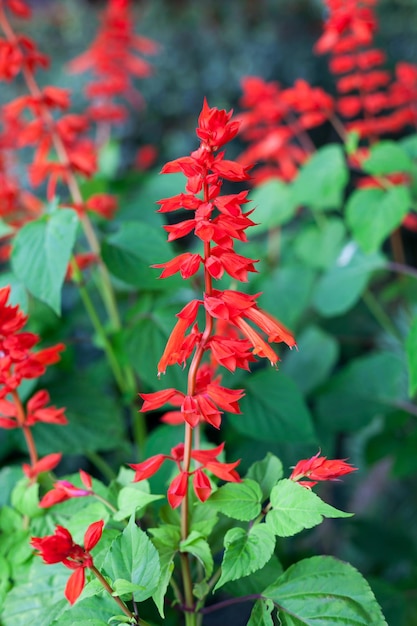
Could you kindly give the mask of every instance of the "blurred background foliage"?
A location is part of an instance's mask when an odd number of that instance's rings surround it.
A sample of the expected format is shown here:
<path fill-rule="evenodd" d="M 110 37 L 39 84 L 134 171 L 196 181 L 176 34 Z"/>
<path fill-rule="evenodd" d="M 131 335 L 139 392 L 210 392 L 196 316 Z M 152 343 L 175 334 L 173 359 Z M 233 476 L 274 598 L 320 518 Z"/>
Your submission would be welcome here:
<path fill-rule="evenodd" d="M 227 419 L 223 432 L 229 459 L 242 458 L 242 471 L 270 450 L 282 458 L 285 468 L 316 452 L 319 445 L 326 456 L 347 457 L 361 470 L 343 483 L 317 487 L 324 500 L 356 514 L 351 520 L 327 521 L 315 531 L 282 543 L 279 549 L 284 566 L 310 553 L 330 553 L 352 562 L 370 580 L 390 626 L 411 626 L 417 623 L 417 407 L 407 399 L 407 376 L 402 344 L 374 314 L 372 301 L 361 298 L 361 285 L 348 286 L 346 276 L 336 276 L 328 287 L 318 280 L 334 261 L 331 248 L 337 234 L 329 232 L 328 256 L 317 262 L 317 241 L 304 230 L 312 223 L 293 222 L 278 236 L 274 230 L 257 234 L 245 249 L 245 255 L 261 259 L 259 275 L 250 282 L 250 292 L 264 291 L 260 304 L 296 331 L 300 351 L 284 355 L 279 374 L 262 367 L 247 379 L 224 375 L 224 383 L 248 388 L 242 407 L 244 415 Z M 132 110 L 128 123 L 113 132 L 111 145 L 102 153 L 100 177 L 89 185 L 118 193 L 122 206 L 113 224 L 99 224 L 104 236 L 103 253 L 118 286 L 125 323 L 124 333 L 113 341 L 119 342 L 138 376 L 141 392 L 184 384 L 179 368 L 171 368 L 161 383 L 155 377 L 156 364 L 174 322 L 174 316 L 191 293 L 176 279 L 156 283 L 148 264 L 165 261 L 174 254 L 152 229 L 163 222 L 154 212 L 155 201 L 183 190 L 183 177 L 158 177 L 158 165 L 194 150 L 196 118 L 205 95 L 212 107 L 239 109 L 242 77 L 254 74 L 287 86 L 300 77 L 331 92 L 335 88 L 324 57 L 312 55 L 312 48 L 321 33 L 324 10 L 320 0 L 155 0 L 135 3 L 137 31 L 161 44 L 161 52 L 152 59 L 155 75 L 139 84 L 146 106 L 141 110 Z M 40 428 L 37 435 L 41 454 L 59 447 L 70 456 L 65 469 L 73 472 L 80 464 L 99 463 L 98 454 L 114 467 L 134 459 L 132 447 L 122 434 L 126 416 L 109 393 L 109 374 L 99 359 L 101 346 L 91 344 L 89 323 L 84 317 L 75 287 L 66 286 L 62 321 L 45 306 L 31 301 L 31 327 L 50 342 L 65 339 L 69 347 L 55 377 L 50 374 L 49 389 L 56 405 L 70 406 L 71 438 L 64 437 L 52 427 Z M 72 89 L 74 109 L 82 112 L 85 100 L 82 91 L 84 77 L 63 72 L 66 63 L 86 49 L 96 32 L 98 15 L 105 2 L 74 0 L 33 0 L 34 17 L 25 27 L 52 59 L 51 68 L 44 74 L 43 82 Z M 381 0 L 378 4 L 379 30 L 376 43 L 387 52 L 391 68 L 399 60 L 417 63 L 417 0 Z M 406 310 L 416 311 L 417 289 L 412 278 L 390 283 L 375 257 L 364 275 L 402 337 L 407 333 Z M 181 437 L 177 428 L 158 426 L 154 415 L 147 417 L 150 433 L 145 456 L 168 451 Z M 138 146 L 152 144 L 158 148 L 157 165 L 150 172 L 134 172 L 132 166 Z M 2 433 L 0 452 L 5 463 L 12 462 L 18 450 L 26 449 L 14 434 Z M 4 103 L 26 90 L 19 81 L 3 86 L 0 98 Z M 416 263 L 416 233 L 403 233 L 409 264 Z M 120 253 L 123 227 L 135 238 L 138 252 Z M 312 134 L 318 146 L 337 139 L 326 125 Z M 167 475 L 162 472 L 154 480 L 154 489 L 163 490 Z M 350 288 L 354 296 L 343 308 L 338 305 Z M 232 159 L 242 149 L 237 140 L 228 153 Z M 129 280 L 123 281 L 126 262 L 132 268 Z M 71 456 L 78 441 L 83 444 L 78 457 Z M 140 255 L 150 240 L 152 251 Z M 305 427 L 313 422 L 317 437 Z M 10 473 L 3 480 L 13 482 Z"/>

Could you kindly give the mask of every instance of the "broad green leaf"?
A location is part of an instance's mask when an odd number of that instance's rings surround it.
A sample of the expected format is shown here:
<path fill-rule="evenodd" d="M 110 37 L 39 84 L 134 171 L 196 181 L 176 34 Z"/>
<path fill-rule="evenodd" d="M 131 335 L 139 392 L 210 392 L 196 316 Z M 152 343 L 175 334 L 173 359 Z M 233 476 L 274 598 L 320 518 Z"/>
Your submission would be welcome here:
<path fill-rule="evenodd" d="M 164 233 L 161 229 L 146 223 L 137 221 L 123 222 L 117 232 L 110 235 L 102 245 L 102 257 L 110 272 L 117 278 L 129 284 L 142 289 L 159 290 L 163 291 L 182 286 L 181 278 L 175 277 L 158 280 L 159 271 L 150 269 L 150 265 L 167 261 L 174 256 L 172 248 L 167 242 Z"/>
<path fill-rule="evenodd" d="M 384 266 L 384 257 L 378 253 L 364 255 L 352 241 L 343 250 L 335 266 L 329 269 L 318 281 L 313 299 L 314 306 L 319 313 L 325 317 L 330 317 L 343 314 L 357 303 L 371 278 L 373 271 Z"/>
<path fill-rule="evenodd" d="M 174 568 L 174 558 L 179 549 L 179 545 L 181 538 L 180 528 L 165 524 L 160 528 L 148 529 L 152 536 L 152 541 L 158 552 L 160 561 L 161 571 L 160 577 L 157 588 L 153 593 L 152 597 L 162 618 L 164 615 L 164 599 Z"/>
<path fill-rule="evenodd" d="M 11 502 L 14 508 L 21 513 L 31 518 L 41 515 L 44 515 L 42 509 L 39 509 L 39 483 L 30 484 L 26 476 L 17 483 L 11 495 Z"/>
<path fill-rule="evenodd" d="M 82 595 L 79 601 L 72 607 L 65 599 L 63 608 L 52 622 L 37 622 L 50 626 L 101 626 L 108 625 L 109 618 L 118 610 L 113 597 L 107 594 L 90 597 L 84 599 Z"/>
<path fill-rule="evenodd" d="M 278 179 L 273 178 L 260 184 L 250 193 L 248 197 L 252 202 L 249 206 L 255 209 L 252 217 L 256 225 L 250 228 L 249 235 L 257 235 L 270 229 L 284 224 L 290 220 L 294 215 L 296 207 L 292 199 L 289 187 L 285 183 Z"/>
<path fill-rule="evenodd" d="M 254 281 L 254 289 L 258 289 L 263 292 L 259 300 L 260 307 L 274 316 L 291 329 L 295 327 L 301 317 L 305 312 L 311 297 L 316 274 L 312 269 L 299 264 L 277 268 L 268 278 Z"/>
<path fill-rule="evenodd" d="M 274 605 L 272 601 L 267 599 L 260 599 L 262 600 L 257 600 L 252 610 L 250 618 L 246 626 L 274 626 L 273 620 L 271 615 L 274 608 Z"/>
<path fill-rule="evenodd" d="M 181 307 L 176 307 L 175 312 L 171 307 L 166 310 L 153 310 L 146 314 L 124 333 L 124 343 L 127 356 L 132 366 L 142 382 L 156 390 L 168 387 L 178 388 L 183 378 L 183 370 L 178 366 L 168 367 L 166 373 L 161 381 L 157 376 L 157 365 L 162 355 L 176 319 L 175 315 Z"/>
<path fill-rule="evenodd" d="M 283 626 L 338 626 L 388 626 L 368 584 L 359 572 L 350 565 L 328 556 L 318 556 L 303 560 L 290 567 L 277 581 L 263 592 L 264 597 L 272 600 L 279 606 L 278 616 Z"/>
<path fill-rule="evenodd" d="M 211 534 L 218 520 L 218 514 L 215 510 L 207 509 L 204 502 L 197 502 L 192 509 L 191 513 L 190 530 L 194 530 L 196 531 L 206 538 Z"/>
<path fill-rule="evenodd" d="M 320 328 L 315 326 L 308 326 L 297 339 L 298 351 L 293 351 L 287 354 L 281 366 L 281 371 L 288 375 L 294 380 L 301 391 L 306 394 L 310 392 L 319 385 L 326 381 L 337 361 L 339 353 L 339 347 L 337 342 L 332 335 L 325 332 Z"/>
<path fill-rule="evenodd" d="M 311 416 L 300 392 L 293 381 L 286 375 L 268 367 L 250 376 L 246 385 L 246 394 L 240 404 L 242 415 L 230 415 L 228 419 L 235 429 L 241 433 L 256 440 L 269 442 L 310 443 L 316 442 Z"/>
<path fill-rule="evenodd" d="M 184 191 L 187 182 L 183 174 L 179 173 L 178 174 L 162 175 L 158 171 L 148 173 L 133 192 L 129 193 L 122 203 L 116 218 L 126 221 L 143 220 L 161 228 L 162 222 L 161 214 L 157 213 L 159 206 L 155 203 L 163 198 L 167 198 L 178 194 Z"/>
<path fill-rule="evenodd" d="M 121 535 L 112 543 L 108 556 L 104 562 L 103 566 L 106 572 L 113 580 L 124 579 L 142 588 L 134 592 L 133 596 L 136 601 L 141 602 L 152 596 L 158 585 L 160 574 L 160 566 L 158 552 L 146 534 L 136 526 L 133 515 L 128 524 Z"/>
<path fill-rule="evenodd" d="M 387 190 L 377 189 L 359 189 L 354 191 L 350 197 L 346 207 L 347 223 L 352 231 L 354 237 L 365 253 L 376 252 L 390 233 L 401 225 L 411 206 L 412 200 L 408 188 L 404 186 L 393 186 Z"/>
<path fill-rule="evenodd" d="M 116 521 L 125 519 L 135 513 L 139 516 L 141 515 L 149 504 L 164 497 L 161 495 L 153 495 L 141 490 L 136 486 L 128 486 L 122 488 L 119 493 L 117 504 L 119 511 L 112 516 Z"/>
<path fill-rule="evenodd" d="M 342 249 L 346 234 L 346 230 L 343 221 L 335 217 L 331 217 L 325 221 L 321 227 L 311 224 L 303 228 L 296 237 L 295 242 L 295 251 L 299 259 L 308 266 L 320 269 L 325 269 L 335 263 Z"/>
<path fill-rule="evenodd" d="M 281 537 L 287 537 L 295 535 L 305 529 L 311 528 L 321 523 L 324 517 L 329 518 L 350 517 L 352 514 L 340 511 L 324 502 L 312 491 L 288 479 L 283 479 L 274 487 L 271 493 L 271 500 L 272 510 L 267 513 L 266 520 L 266 525 L 276 534 Z"/>
<path fill-rule="evenodd" d="M 256 518 L 261 512 L 262 493 L 258 484 L 252 480 L 248 479 L 244 479 L 241 483 L 227 483 L 214 492 L 207 501 L 206 506 L 211 506 L 223 514 L 234 519 L 242 521 L 250 521 Z"/>
<path fill-rule="evenodd" d="M 388 352 L 382 352 L 361 357 L 353 360 L 339 373 L 330 380 L 328 385 L 318 397 L 318 413 L 321 425 L 330 432 L 346 431 L 351 432 L 364 427 L 377 415 L 385 414 L 393 410 L 398 404 L 407 399 L 406 380 L 406 365 L 398 355 Z"/>
<path fill-rule="evenodd" d="M 409 172 L 412 166 L 412 162 L 405 149 L 395 141 L 380 141 L 371 147 L 369 157 L 362 162 L 362 169 L 367 173 L 378 176 L 386 175 L 398 172 Z"/>
<path fill-rule="evenodd" d="M 0 238 L 2 238 L 13 233 L 15 229 L 8 224 L 2 219 L 0 219 Z"/>
<path fill-rule="evenodd" d="M 406 351 L 408 364 L 409 374 L 409 393 L 410 397 L 413 397 L 417 391 L 417 316 L 413 320 L 406 342 Z"/>
<path fill-rule="evenodd" d="M 127 580 L 121 579 L 115 579 L 113 583 L 112 587 L 114 591 L 113 596 L 122 596 L 127 594 L 132 595 L 135 593 L 146 591 L 143 586 L 135 584 Z"/>
<path fill-rule="evenodd" d="M 191 554 L 198 559 L 203 566 L 205 570 L 206 577 L 209 578 L 213 571 L 213 559 L 210 548 L 208 543 L 201 534 L 195 531 L 191 531 L 187 538 L 180 542 L 180 552 Z"/>
<path fill-rule="evenodd" d="M 18 279 L 12 272 L 7 272 L 3 271 L 0 275 L 0 288 L 3 287 L 10 286 L 11 290 L 9 300 L 9 304 L 16 305 L 27 314 L 28 308 L 28 293 L 23 282 Z"/>
<path fill-rule="evenodd" d="M 401 147 L 407 154 L 411 159 L 417 159 L 417 134 L 414 134 L 401 139 L 398 143 Z"/>
<path fill-rule="evenodd" d="M 59 315 L 61 308 L 61 290 L 74 244 L 78 225 L 78 218 L 76 212 L 70 209 L 60 209 L 24 225 L 17 234 L 14 240 L 11 262 L 14 273 L 20 279 L 31 294 L 47 304 Z"/>
<path fill-rule="evenodd" d="M 42 455 L 47 454 L 54 450 L 59 450 L 68 454 L 73 454 L 75 450 L 79 452 L 115 449 L 123 443 L 124 426 L 120 408 L 113 399 L 99 386 L 88 372 L 82 374 L 70 375 L 65 376 L 65 384 L 57 382 L 49 385 L 49 389 L 53 404 L 59 407 L 65 407 L 70 428 L 52 424 L 37 424 L 34 433 L 37 449 Z"/>
<path fill-rule="evenodd" d="M 265 587 L 274 583 L 279 575 L 283 574 L 283 568 L 277 557 L 273 554 L 269 561 L 260 569 L 242 579 L 238 579 L 227 583 L 224 588 L 224 592 L 231 596 L 238 597 L 250 594 L 261 594 Z"/>
<path fill-rule="evenodd" d="M 297 205 L 304 205 L 316 210 L 323 210 L 336 209 L 341 206 L 345 187 L 349 178 L 342 147 L 334 144 L 319 149 L 301 169 L 292 186 L 293 202 Z"/>
<path fill-rule="evenodd" d="M 262 568 L 270 559 L 273 553 L 275 546 L 275 537 L 273 533 L 265 524 L 257 524 L 251 528 L 248 532 L 244 529 L 240 528 L 233 528 L 228 531 L 225 536 L 224 541 L 225 550 L 222 563 L 222 573 L 220 579 L 216 585 L 215 590 L 219 588 L 229 581 L 231 581 L 245 577 Z"/>
<path fill-rule="evenodd" d="M 262 492 L 262 498 L 265 500 L 269 498 L 271 490 L 283 476 L 283 468 L 281 460 L 270 452 L 269 451 L 263 460 L 255 462 L 248 470 L 246 477 L 253 480 L 259 484 Z"/>
<path fill-rule="evenodd" d="M 82 544 L 84 540 L 84 534 L 90 524 L 99 520 L 103 520 L 106 524 L 110 517 L 110 513 L 108 507 L 101 502 L 89 498 L 79 503 L 82 505 L 77 511 L 71 511 L 71 505 L 75 503 L 69 500 L 67 509 L 63 513 L 61 508 L 54 508 L 53 511 L 57 516 L 58 523 L 67 528 L 72 535 L 75 542 Z"/>

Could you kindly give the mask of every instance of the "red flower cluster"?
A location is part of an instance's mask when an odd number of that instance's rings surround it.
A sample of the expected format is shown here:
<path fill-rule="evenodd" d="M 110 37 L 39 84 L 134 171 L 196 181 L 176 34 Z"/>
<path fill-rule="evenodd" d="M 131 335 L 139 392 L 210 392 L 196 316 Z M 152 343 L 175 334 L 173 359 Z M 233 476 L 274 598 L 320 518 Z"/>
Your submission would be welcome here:
<path fill-rule="evenodd" d="M 69 577 L 65 590 L 65 596 L 71 604 L 74 604 L 84 588 L 85 582 L 85 569 L 94 567 L 93 558 L 90 552 L 98 543 L 102 535 L 104 523 L 103 521 L 97 521 L 89 526 L 84 536 L 84 547 L 74 543 L 71 535 L 67 529 L 61 526 L 57 526 L 53 535 L 44 537 L 33 537 L 31 541 L 32 546 L 38 551 L 45 563 L 50 564 L 62 562 L 67 568 L 74 570 L 73 574 Z"/>
<path fill-rule="evenodd" d="M 357 470 L 358 469 L 345 462 L 345 460 L 329 460 L 325 457 L 321 457 L 319 451 L 316 455 L 309 459 L 299 461 L 294 468 L 292 473 L 290 479 L 309 489 L 316 485 L 318 481 L 332 480 L 338 480 L 339 477 Z M 308 481 L 302 481 L 302 479 L 307 477 Z"/>
<path fill-rule="evenodd" d="M 211 451 L 192 450 L 192 430 L 205 422 L 220 429 L 222 412 L 240 413 L 238 402 L 243 396 L 243 390 L 231 390 L 220 385 L 221 377 L 216 375 L 216 368 L 220 365 L 233 372 L 238 368 L 249 369 L 249 363 L 255 360 L 254 355 L 267 358 L 274 366 L 280 358 L 268 343 L 284 342 L 291 347 L 295 345 L 294 337 L 284 326 L 257 306 L 256 297 L 238 291 L 214 289 L 211 282 L 227 274 L 236 280 L 247 281 L 248 272 L 255 272 L 254 261 L 236 253 L 234 249 L 235 241 L 248 241 L 244 230 L 254 224 L 242 208 L 248 202 L 246 191 L 221 196 L 223 180 L 238 182 L 249 180 L 248 167 L 225 159 L 225 151 L 218 151 L 238 133 L 240 124 L 232 119 L 232 112 L 210 108 L 205 100 L 196 131 L 201 142 L 199 148 L 188 157 L 179 158 L 165 165 L 161 173 L 182 172 L 187 179 L 186 192 L 159 201 L 160 211 L 164 213 L 184 209 L 192 213 L 189 219 L 165 227 L 169 242 L 193 232 L 202 245 L 202 253 L 184 253 L 167 262 L 154 266 L 163 268 L 161 279 L 180 271 L 184 279 L 193 276 L 202 266 L 204 270 L 204 298 L 191 300 L 177 315 L 178 320 L 170 336 L 158 365 L 158 375 L 165 372 L 167 367 L 176 364 L 184 365 L 191 356 L 186 394 L 173 388 L 141 395 L 144 400 L 142 411 L 156 410 L 169 403 L 178 409 L 166 414 L 163 419 L 169 423 L 184 423 L 186 428 L 186 443 L 173 449 L 170 456 L 158 455 L 133 467 L 136 471 L 135 480 L 141 480 L 153 474 L 167 458 L 175 461 L 180 472 L 173 480 L 168 490 L 168 499 L 172 507 L 178 506 L 187 495 L 188 481 L 192 476 L 194 491 L 202 502 L 211 494 L 210 482 L 204 470 L 208 471 L 225 480 L 234 481 L 239 479 L 235 469 L 237 463 L 228 464 L 217 462 L 217 456 L 223 449 L 223 445 Z M 204 312 L 205 328 L 200 330 L 197 317 L 200 310 Z M 191 460 L 201 465 L 190 470 Z M 203 363 L 203 356 L 209 353 L 209 363 Z"/>
<path fill-rule="evenodd" d="M 329 13 L 323 34 L 315 46 L 315 51 L 320 54 L 330 53 L 330 70 L 338 76 L 337 87 L 340 94 L 337 103 L 337 108 L 341 115 L 348 118 L 358 118 L 348 124 L 346 129 L 358 131 L 362 137 L 375 138 L 387 133 L 398 132 L 408 125 L 416 123 L 417 109 L 415 103 L 417 95 L 417 68 L 411 64 L 401 63 L 397 65 L 395 78 L 382 67 L 385 62 L 385 54 L 373 45 L 374 34 L 377 28 L 377 22 L 373 9 L 377 0 L 325 0 Z"/>
<path fill-rule="evenodd" d="M 265 165 L 257 170 L 255 176 L 257 182 L 273 176 L 289 181 L 295 177 L 299 167 L 310 155 L 314 148 L 305 131 L 322 124 L 331 117 L 334 111 L 333 99 L 320 88 L 311 87 L 305 80 L 297 80 L 293 87 L 282 89 L 277 82 L 267 82 L 257 77 L 247 77 L 242 81 L 243 96 L 240 103 L 242 108 L 247 109 L 240 115 L 243 137 L 252 144 L 239 158 L 243 164 L 262 161 Z"/>
<path fill-rule="evenodd" d="M 30 438 L 29 429 L 38 422 L 61 424 L 67 424 L 63 409 L 59 409 L 53 406 L 47 406 L 50 400 L 48 392 L 44 390 L 37 391 L 28 401 L 25 409 L 20 400 L 17 390 L 23 380 L 37 378 L 45 373 L 47 366 L 55 363 L 60 359 L 59 354 L 65 347 L 62 343 L 33 353 L 33 349 L 40 339 L 36 334 L 28 332 L 20 332 L 26 323 L 27 318 L 17 306 L 8 305 L 10 287 L 0 289 L 0 427 L 9 429 L 16 428 L 22 428 L 26 436 Z M 31 478 L 35 478 L 41 472 L 54 467 L 59 461 L 58 455 L 50 455 L 43 460 L 43 464 L 38 459 L 30 443 L 31 457 L 31 468 L 24 471 Z"/>
<path fill-rule="evenodd" d="M 134 34 L 130 0 L 109 0 L 101 19 L 101 28 L 88 50 L 72 61 L 69 65 L 70 71 L 77 73 L 91 70 L 97 78 L 86 87 L 86 95 L 89 101 L 96 101 L 88 108 L 88 114 L 93 121 L 113 123 L 123 120 L 126 116 L 125 107 L 115 101 L 116 97 L 121 96 L 135 106 L 142 104 L 142 98 L 140 92 L 134 87 L 132 78 L 145 78 L 151 74 L 153 68 L 139 55 L 151 55 L 158 52 L 159 47 L 153 40 Z"/>
<path fill-rule="evenodd" d="M 232 463 L 223 463 L 217 460 L 224 448 L 224 443 L 211 450 L 193 450 L 190 457 L 202 466 L 192 471 L 185 471 L 183 467 L 184 455 L 184 444 L 181 443 L 171 449 L 171 455 L 158 454 L 141 463 L 129 465 L 136 471 L 134 483 L 148 478 L 158 471 L 165 460 L 171 460 L 176 463 L 180 472 L 171 483 L 168 492 L 168 500 L 172 508 L 178 507 L 186 495 L 188 487 L 188 478 L 193 475 L 193 489 L 198 499 L 202 502 L 208 499 L 212 491 L 211 483 L 203 469 L 226 481 L 237 482 L 241 480 L 235 469 L 240 461 Z"/>

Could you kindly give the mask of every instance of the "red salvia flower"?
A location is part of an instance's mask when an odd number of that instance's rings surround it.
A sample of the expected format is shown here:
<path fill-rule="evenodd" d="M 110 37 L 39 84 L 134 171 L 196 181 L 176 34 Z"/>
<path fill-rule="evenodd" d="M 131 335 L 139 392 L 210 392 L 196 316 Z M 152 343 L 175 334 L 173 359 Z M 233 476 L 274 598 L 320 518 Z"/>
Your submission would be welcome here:
<path fill-rule="evenodd" d="M 33 537 L 31 541 L 32 546 L 37 550 L 45 563 L 50 564 L 61 562 L 70 569 L 74 570 L 67 583 L 65 590 L 65 596 L 71 604 L 74 604 L 83 590 L 85 583 L 85 569 L 93 566 L 93 558 L 90 552 L 97 544 L 101 538 L 104 524 L 104 521 L 98 521 L 89 526 L 84 536 L 84 547 L 74 543 L 71 535 L 67 529 L 61 526 L 57 526 L 53 535 L 42 537 Z"/>
<path fill-rule="evenodd" d="M 319 481 L 332 480 L 338 480 L 339 477 L 357 470 L 356 468 L 342 460 L 328 460 L 327 457 L 321 457 L 319 452 L 309 459 L 299 461 L 293 469 L 290 479 L 296 482 L 301 481 L 302 486 L 309 488 L 315 485 Z M 314 482 L 306 482 L 301 480 L 306 479 Z"/>
<path fill-rule="evenodd" d="M 74 498 L 89 496 L 93 494 L 91 476 L 82 470 L 79 471 L 81 479 L 85 489 L 77 487 L 68 481 L 63 480 L 59 480 L 54 483 L 54 488 L 46 494 L 43 497 L 39 503 L 40 508 L 48 508 L 58 503 L 63 502 L 69 499 Z"/>

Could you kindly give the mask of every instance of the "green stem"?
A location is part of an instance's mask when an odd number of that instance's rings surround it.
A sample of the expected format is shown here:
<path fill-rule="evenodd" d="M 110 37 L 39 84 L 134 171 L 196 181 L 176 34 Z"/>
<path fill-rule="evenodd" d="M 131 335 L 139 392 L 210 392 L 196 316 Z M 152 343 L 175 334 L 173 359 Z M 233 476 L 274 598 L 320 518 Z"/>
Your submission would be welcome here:
<path fill-rule="evenodd" d="M 114 513 L 115 513 L 119 510 L 117 508 L 112 505 L 109 501 L 98 494 L 94 492 L 92 495 L 99 501 L 103 503 L 106 506 Z"/>
<path fill-rule="evenodd" d="M 110 481 L 114 480 L 116 478 L 116 474 L 108 463 L 97 453 L 92 451 L 89 451 L 85 453 L 87 457 L 94 466 Z"/>
<path fill-rule="evenodd" d="M 132 624 L 136 624 L 138 626 L 150 626 L 144 621 L 137 617 L 130 611 L 126 605 L 118 596 L 114 596 L 114 591 L 99 571 L 93 564 L 90 567 L 91 570 L 107 592 L 108 592 L 115 601 L 126 616 L 130 619 Z"/>
<path fill-rule="evenodd" d="M 376 320 L 380 325 L 387 333 L 392 335 L 400 341 L 402 341 L 402 337 L 400 333 L 397 329 L 392 322 L 390 318 L 385 312 L 378 301 L 370 290 L 366 290 L 362 295 L 363 300 L 369 310 Z"/>

